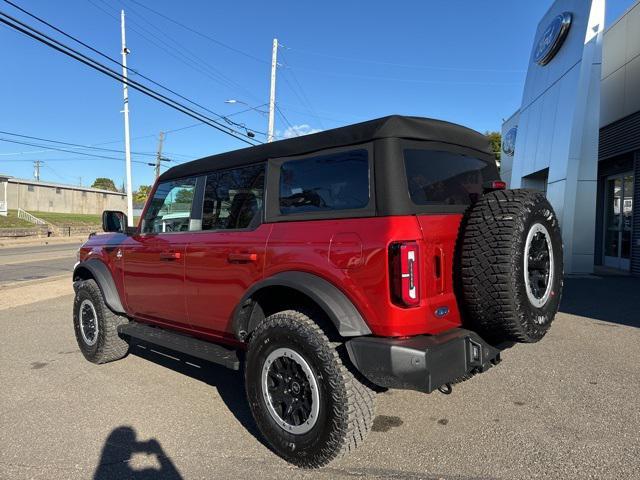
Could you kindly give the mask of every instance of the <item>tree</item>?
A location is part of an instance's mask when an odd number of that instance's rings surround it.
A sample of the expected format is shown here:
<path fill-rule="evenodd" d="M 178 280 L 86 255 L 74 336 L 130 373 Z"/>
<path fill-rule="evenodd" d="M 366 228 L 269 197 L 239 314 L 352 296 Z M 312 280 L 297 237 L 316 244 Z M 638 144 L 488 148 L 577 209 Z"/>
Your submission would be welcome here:
<path fill-rule="evenodd" d="M 113 180 L 109 178 L 103 177 L 97 177 L 91 186 L 93 188 L 112 191 L 116 192 L 118 191 Z"/>
<path fill-rule="evenodd" d="M 135 202 L 139 202 L 144 203 L 146 200 L 151 190 L 151 186 L 149 185 L 141 185 L 137 188 L 139 189 L 133 193 L 133 201 Z"/>
<path fill-rule="evenodd" d="M 175 196 L 175 201 L 176 203 L 187 204 L 191 204 L 193 199 L 194 194 L 194 190 L 189 188 L 183 188 L 179 190 Z"/>
<path fill-rule="evenodd" d="M 500 166 L 501 154 L 501 146 L 502 140 L 501 133 L 496 131 L 490 132 L 485 132 L 485 134 L 489 139 L 491 144 L 491 148 L 495 156 L 498 167 Z"/>

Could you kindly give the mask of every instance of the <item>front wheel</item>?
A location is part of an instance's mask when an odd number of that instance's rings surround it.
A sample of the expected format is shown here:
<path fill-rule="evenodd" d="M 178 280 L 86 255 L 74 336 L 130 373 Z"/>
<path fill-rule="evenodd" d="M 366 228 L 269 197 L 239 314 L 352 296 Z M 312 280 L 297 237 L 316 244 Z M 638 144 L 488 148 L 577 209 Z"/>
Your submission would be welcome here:
<path fill-rule="evenodd" d="M 317 468 L 325 465 L 361 444 L 372 425 L 374 412 L 374 392 L 358 380 L 347 368 L 323 331 L 310 317 L 300 311 L 288 310 L 272 315 L 256 328 L 250 340 L 245 371 L 246 392 L 252 413 L 259 429 L 275 453 L 294 465 L 305 468 Z"/>
<path fill-rule="evenodd" d="M 96 282 L 92 279 L 80 281 L 75 285 L 76 293 L 73 310 L 74 329 L 79 347 L 86 359 L 94 363 L 101 364 L 121 359 L 127 355 L 129 348 L 128 343 L 118 336 L 117 327 L 122 324 L 128 323 L 128 319 L 111 311 L 104 301 L 102 293 Z"/>

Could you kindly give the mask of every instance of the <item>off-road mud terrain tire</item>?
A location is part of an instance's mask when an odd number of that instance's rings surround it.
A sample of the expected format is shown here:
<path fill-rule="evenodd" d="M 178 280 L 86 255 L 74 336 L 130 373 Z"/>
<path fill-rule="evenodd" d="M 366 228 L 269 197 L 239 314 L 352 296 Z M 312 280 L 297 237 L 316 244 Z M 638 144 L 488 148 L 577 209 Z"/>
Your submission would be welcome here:
<path fill-rule="evenodd" d="M 462 310 L 466 322 L 486 339 L 496 342 L 537 342 L 546 334 L 559 307 L 563 283 L 563 256 L 561 235 L 557 218 L 550 204 L 541 192 L 519 189 L 491 192 L 484 195 L 466 214 L 461 227 L 461 237 L 459 281 L 462 297 Z M 529 244 L 529 256 L 524 254 Z M 542 272 L 548 271 L 548 277 Z"/>
<path fill-rule="evenodd" d="M 363 384 L 352 374 L 323 330 L 305 313 L 295 310 L 287 310 L 269 316 L 252 332 L 246 358 L 245 383 L 249 405 L 258 428 L 274 452 L 289 462 L 303 468 L 316 468 L 324 466 L 360 445 L 370 430 L 373 422 L 375 392 Z M 319 397 L 319 411 L 315 423 L 308 432 L 294 434 L 278 423 L 266 405 L 270 400 L 263 388 L 263 368 L 269 356 L 283 348 L 292 350 L 303 357 L 312 371 L 318 387 Z"/>
<path fill-rule="evenodd" d="M 102 293 L 96 282 L 91 279 L 78 282 L 75 286 L 76 293 L 74 301 L 73 312 L 74 329 L 79 348 L 87 360 L 97 364 L 102 364 L 121 359 L 127 355 L 130 345 L 118 335 L 117 327 L 128 322 L 127 317 L 116 314 L 105 304 Z M 93 306 L 97 323 L 97 338 L 90 337 L 93 343 L 87 341 L 87 332 L 83 333 L 81 326 L 81 308 L 84 308 L 89 315 L 93 315 L 89 304 Z"/>

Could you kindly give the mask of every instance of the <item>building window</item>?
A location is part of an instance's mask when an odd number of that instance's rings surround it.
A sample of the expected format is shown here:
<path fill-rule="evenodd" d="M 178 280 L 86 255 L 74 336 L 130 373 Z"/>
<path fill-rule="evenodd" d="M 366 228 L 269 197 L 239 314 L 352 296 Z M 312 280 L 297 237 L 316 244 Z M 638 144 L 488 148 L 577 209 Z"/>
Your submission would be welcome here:
<path fill-rule="evenodd" d="M 102 196 L 105 200 L 107 198 L 107 194 L 105 193 L 103 193 Z"/>
<path fill-rule="evenodd" d="M 56 194 L 61 194 L 61 188 L 57 187 L 56 188 Z"/>
<path fill-rule="evenodd" d="M 87 192 L 86 191 L 82 191 L 82 197 L 86 197 L 87 196 Z"/>
<path fill-rule="evenodd" d="M 34 185 L 28 185 L 28 192 L 34 192 L 35 190 L 35 189 Z"/>

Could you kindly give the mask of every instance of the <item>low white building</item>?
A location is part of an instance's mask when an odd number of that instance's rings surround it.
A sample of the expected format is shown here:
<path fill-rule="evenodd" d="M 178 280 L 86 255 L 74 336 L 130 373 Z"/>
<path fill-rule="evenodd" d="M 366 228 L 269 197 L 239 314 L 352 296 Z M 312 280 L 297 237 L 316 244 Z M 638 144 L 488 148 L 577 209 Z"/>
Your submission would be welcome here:
<path fill-rule="evenodd" d="M 50 212 L 88 214 L 100 214 L 105 210 L 126 210 L 126 195 L 120 192 L 70 185 L 15 178 L 7 175 L 0 175 L 0 214 L 6 215 L 7 210 L 16 210 L 20 208 L 29 212 Z"/>

